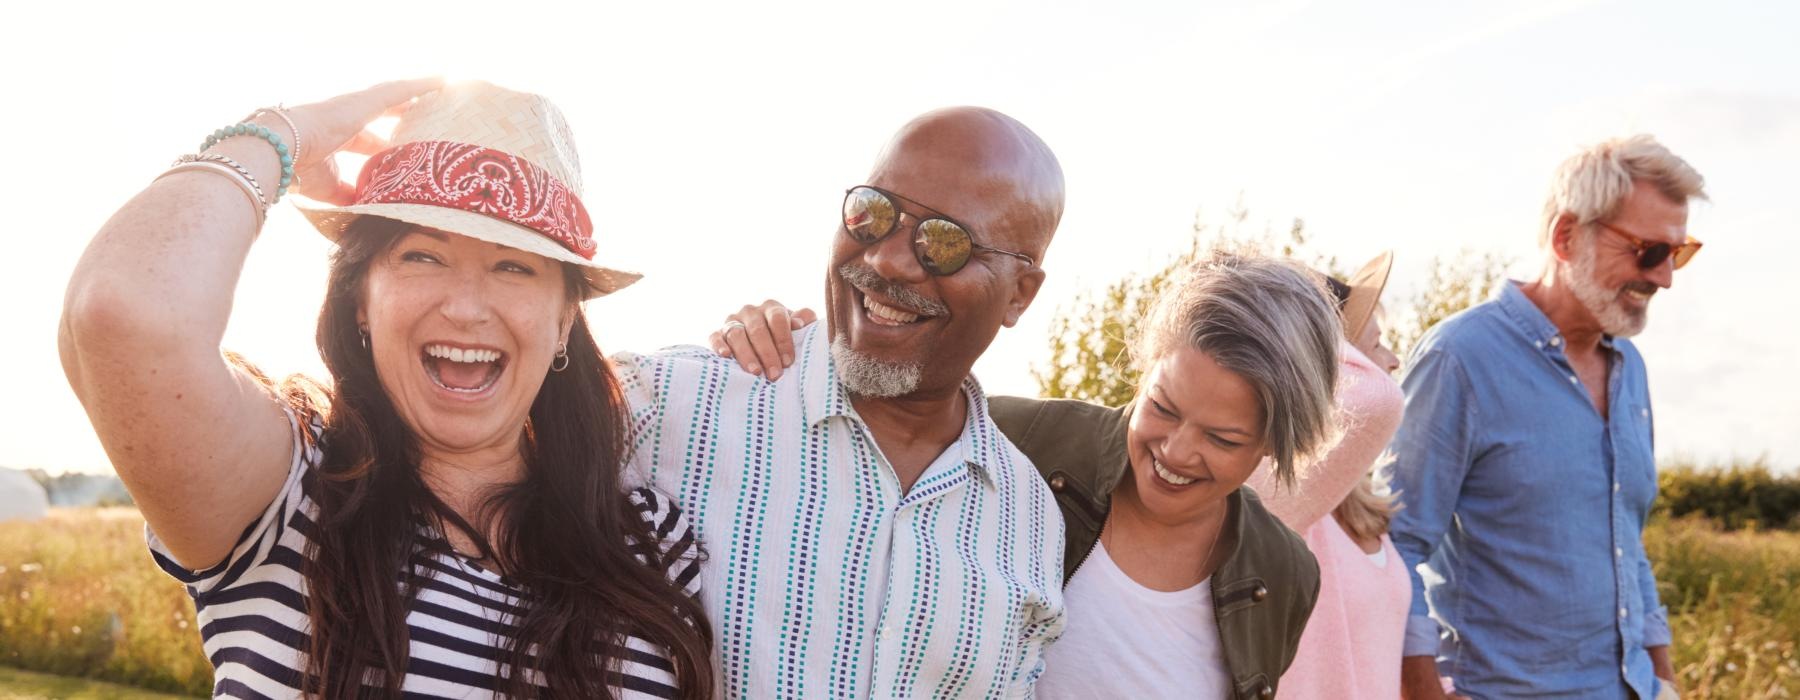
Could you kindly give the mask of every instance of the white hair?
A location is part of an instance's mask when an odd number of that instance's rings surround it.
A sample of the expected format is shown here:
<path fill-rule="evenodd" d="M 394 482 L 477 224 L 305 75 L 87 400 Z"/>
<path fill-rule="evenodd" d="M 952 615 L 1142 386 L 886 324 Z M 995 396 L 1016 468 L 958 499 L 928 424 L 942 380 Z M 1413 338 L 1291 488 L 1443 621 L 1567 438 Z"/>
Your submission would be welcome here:
<path fill-rule="evenodd" d="M 1564 214 L 1574 215 L 1577 225 L 1585 226 L 1614 216 L 1629 196 L 1636 181 L 1646 182 L 1671 201 L 1684 204 L 1691 199 L 1706 199 L 1704 178 L 1691 166 L 1646 133 L 1604 141 L 1587 147 L 1565 160 L 1555 171 L 1541 222 L 1539 241 L 1541 247 L 1549 248 L 1558 221 Z"/>
<path fill-rule="evenodd" d="M 918 389 L 922 375 L 922 365 L 915 363 L 900 363 L 881 360 L 856 351 L 850 345 L 845 334 L 839 333 L 833 340 L 830 350 L 842 383 L 851 393 L 872 398 L 893 398 L 910 394 Z"/>
<path fill-rule="evenodd" d="M 1617 337 L 1634 337 L 1647 326 L 1647 310 L 1642 308 L 1629 308 L 1622 304 L 1619 298 L 1620 289 L 1607 289 L 1596 281 L 1598 246 L 1597 239 L 1591 236 L 1577 237 L 1572 243 L 1572 258 L 1569 264 L 1556 266 L 1556 276 L 1595 318 L 1605 333 Z M 1628 283 L 1653 292 L 1654 287 L 1642 282 Z"/>

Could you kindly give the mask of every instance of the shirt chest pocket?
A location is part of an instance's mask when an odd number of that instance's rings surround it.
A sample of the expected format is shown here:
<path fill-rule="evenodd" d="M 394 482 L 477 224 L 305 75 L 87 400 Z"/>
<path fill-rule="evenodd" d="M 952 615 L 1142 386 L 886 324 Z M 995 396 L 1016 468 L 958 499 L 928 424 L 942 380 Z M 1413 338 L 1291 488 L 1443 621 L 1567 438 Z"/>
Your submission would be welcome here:
<path fill-rule="evenodd" d="M 1614 473 L 1614 487 L 1626 503 L 1637 504 L 1646 509 L 1656 492 L 1656 475 L 1653 442 L 1652 415 L 1644 401 L 1623 401 L 1610 421 L 1612 444 L 1615 456 Z"/>

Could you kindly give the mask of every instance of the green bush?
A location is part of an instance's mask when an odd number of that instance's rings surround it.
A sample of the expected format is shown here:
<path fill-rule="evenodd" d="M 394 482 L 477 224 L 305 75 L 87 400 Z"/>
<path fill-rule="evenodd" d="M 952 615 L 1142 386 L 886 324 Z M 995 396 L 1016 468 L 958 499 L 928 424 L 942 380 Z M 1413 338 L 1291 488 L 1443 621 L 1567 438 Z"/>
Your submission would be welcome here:
<path fill-rule="evenodd" d="M 1727 530 L 1750 529 L 1800 529 L 1800 474 L 1776 475 L 1763 459 L 1744 464 L 1700 466 L 1684 461 L 1663 465 L 1659 471 L 1659 493 L 1655 511 L 1676 519 L 1696 515 L 1712 520 Z"/>

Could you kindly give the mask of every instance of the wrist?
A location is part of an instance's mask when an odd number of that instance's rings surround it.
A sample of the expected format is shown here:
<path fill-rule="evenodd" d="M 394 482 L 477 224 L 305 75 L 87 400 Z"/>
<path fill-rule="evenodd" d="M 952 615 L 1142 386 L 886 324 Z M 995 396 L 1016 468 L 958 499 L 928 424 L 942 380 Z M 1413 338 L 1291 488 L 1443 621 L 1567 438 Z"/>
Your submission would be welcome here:
<path fill-rule="evenodd" d="M 282 175 L 281 157 L 269 141 L 252 136 L 235 136 L 221 140 L 207 149 L 202 153 L 217 154 L 231 158 L 249 171 L 263 192 L 265 203 L 273 204 Z M 278 134 L 282 134 L 283 141 L 291 137 L 285 135 L 287 128 L 278 118 L 266 115 L 246 122 L 266 127 Z"/>

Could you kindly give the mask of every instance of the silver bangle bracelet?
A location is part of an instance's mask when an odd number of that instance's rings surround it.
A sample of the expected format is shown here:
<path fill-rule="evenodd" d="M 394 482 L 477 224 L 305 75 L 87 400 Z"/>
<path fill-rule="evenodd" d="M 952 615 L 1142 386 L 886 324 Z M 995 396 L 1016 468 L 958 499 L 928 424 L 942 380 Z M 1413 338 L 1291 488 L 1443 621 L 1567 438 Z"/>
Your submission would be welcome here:
<path fill-rule="evenodd" d="M 260 229 L 266 217 L 268 207 L 262 199 L 254 183 L 246 178 L 244 174 L 238 172 L 224 165 L 208 160 L 196 160 L 194 161 L 178 162 L 155 179 L 158 180 L 178 172 L 187 171 L 212 172 L 230 179 L 251 202 L 256 219 L 256 229 Z"/>
<path fill-rule="evenodd" d="M 211 162 L 221 164 L 234 170 L 246 180 L 254 191 L 265 215 L 268 209 L 272 204 L 265 195 L 256 178 L 251 174 L 249 170 L 230 157 L 214 153 L 192 154 L 184 155 L 177 159 L 176 164 L 187 162 Z"/>

